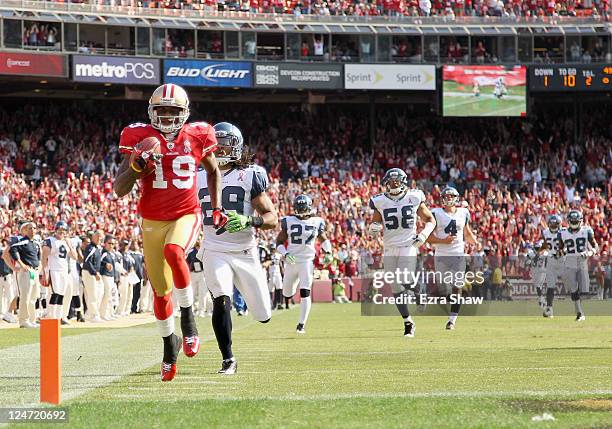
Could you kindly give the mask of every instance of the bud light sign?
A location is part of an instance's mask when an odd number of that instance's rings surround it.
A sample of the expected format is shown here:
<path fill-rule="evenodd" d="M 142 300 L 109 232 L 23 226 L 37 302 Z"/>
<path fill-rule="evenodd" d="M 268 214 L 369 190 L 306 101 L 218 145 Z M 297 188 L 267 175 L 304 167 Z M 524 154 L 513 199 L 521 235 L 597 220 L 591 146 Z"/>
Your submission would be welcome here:
<path fill-rule="evenodd" d="M 248 88 L 252 87 L 252 64 L 248 62 L 200 61 L 195 60 L 164 60 L 164 82 L 186 86 L 217 87 L 235 87 Z"/>

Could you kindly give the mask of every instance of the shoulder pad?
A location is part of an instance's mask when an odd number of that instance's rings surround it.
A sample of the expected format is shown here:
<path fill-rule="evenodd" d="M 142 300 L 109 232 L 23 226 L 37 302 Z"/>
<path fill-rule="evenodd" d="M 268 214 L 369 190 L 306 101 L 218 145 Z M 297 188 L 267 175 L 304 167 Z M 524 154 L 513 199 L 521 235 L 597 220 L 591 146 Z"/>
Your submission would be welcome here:
<path fill-rule="evenodd" d="M 424 202 L 426 200 L 425 195 L 423 191 L 419 189 L 415 189 L 408 191 L 411 192 L 421 200 L 421 202 Z"/>
<path fill-rule="evenodd" d="M 265 168 L 259 165 L 255 164 L 252 164 L 246 168 L 248 169 L 252 169 L 256 172 L 258 173 L 262 173 L 267 174 L 267 172 Z"/>
<path fill-rule="evenodd" d="M 184 128 L 184 131 L 188 131 L 190 134 L 193 133 L 205 132 L 208 133 L 211 127 L 207 122 L 201 121 L 199 122 L 194 122 L 186 124 Z"/>
<path fill-rule="evenodd" d="M 146 137 L 150 136 L 153 129 L 150 124 L 140 123 L 133 123 L 124 128 L 121 133 L 120 138 L 119 148 L 121 153 L 131 153 L 134 147 L 138 142 Z"/>
<path fill-rule="evenodd" d="M 142 122 L 138 122 L 129 125 L 123 128 L 123 129 L 121 133 L 122 138 L 125 135 L 140 135 L 144 133 L 148 132 L 153 129 L 152 128 L 150 124 L 140 123 Z"/>

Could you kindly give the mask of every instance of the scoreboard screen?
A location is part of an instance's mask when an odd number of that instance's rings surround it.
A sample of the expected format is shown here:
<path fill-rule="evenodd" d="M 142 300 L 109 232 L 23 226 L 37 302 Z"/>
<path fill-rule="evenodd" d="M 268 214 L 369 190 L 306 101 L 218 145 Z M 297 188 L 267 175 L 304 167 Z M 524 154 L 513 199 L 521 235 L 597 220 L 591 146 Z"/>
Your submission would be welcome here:
<path fill-rule="evenodd" d="M 529 88 L 533 91 L 554 91 L 558 92 L 573 91 L 612 91 L 612 65 L 574 65 L 568 66 L 545 65 L 541 66 L 531 66 L 529 69 Z"/>

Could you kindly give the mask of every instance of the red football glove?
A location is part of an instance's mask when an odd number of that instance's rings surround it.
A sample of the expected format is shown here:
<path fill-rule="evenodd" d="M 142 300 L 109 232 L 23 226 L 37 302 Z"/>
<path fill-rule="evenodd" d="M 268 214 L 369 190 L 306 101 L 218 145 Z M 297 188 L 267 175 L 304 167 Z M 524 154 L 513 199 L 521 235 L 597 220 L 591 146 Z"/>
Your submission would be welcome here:
<path fill-rule="evenodd" d="M 218 229 L 223 228 L 228 221 L 228 217 L 223 211 L 221 208 L 214 208 L 213 211 L 212 216 L 213 224 L 214 228 Z"/>

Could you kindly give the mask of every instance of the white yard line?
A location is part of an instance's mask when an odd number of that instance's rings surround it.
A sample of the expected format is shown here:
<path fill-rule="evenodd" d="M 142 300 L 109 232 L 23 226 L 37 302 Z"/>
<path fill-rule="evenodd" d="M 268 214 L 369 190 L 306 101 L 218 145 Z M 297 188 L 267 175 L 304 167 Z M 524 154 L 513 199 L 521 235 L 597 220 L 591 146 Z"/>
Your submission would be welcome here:
<path fill-rule="evenodd" d="M 441 372 L 444 373 L 482 373 L 515 372 L 533 371 L 536 372 L 546 371 L 589 370 L 601 370 L 612 371 L 612 367 L 608 366 L 569 366 L 565 367 L 501 367 L 495 368 L 491 367 L 485 368 L 411 368 L 412 369 L 400 368 L 393 369 L 387 368 L 383 369 L 366 367 L 362 368 L 351 368 L 350 373 L 364 373 L 368 374 L 373 373 L 393 374 L 394 373 L 412 373 L 416 374 Z M 347 369 L 343 368 L 336 369 L 332 368 L 328 369 L 302 369 L 299 373 L 347 373 Z M 240 373 L 255 374 L 270 374 L 270 371 L 245 370 Z M 295 374 L 295 371 L 274 369 L 274 374 Z"/>
<path fill-rule="evenodd" d="M 523 391 L 498 391 L 494 392 L 480 391 L 452 391 L 430 392 L 396 393 L 345 393 L 310 395 L 264 395 L 260 396 L 254 395 L 239 395 L 229 392 L 232 396 L 222 396 L 223 393 L 215 392 L 214 396 L 200 389 L 191 388 L 188 399 L 193 400 L 204 400 L 227 401 L 250 400 L 295 401 L 337 400 L 348 399 L 357 399 L 361 398 L 370 399 L 395 398 L 477 398 L 510 398 L 514 397 L 547 398 L 553 398 L 557 400 L 572 399 L 577 395 L 584 395 L 588 396 L 612 394 L 612 390 L 587 390 L 565 391 L 537 391 L 533 390 Z M 113 395 L 114 398 L 135 400 L 142 399 L 148 400 L 137 394 L 129 393 L 119 393 Z M 150 388 L 140 390 L 160 391 L 150 386 Z"/>

